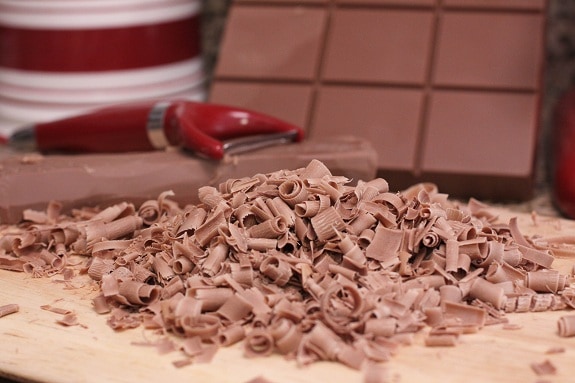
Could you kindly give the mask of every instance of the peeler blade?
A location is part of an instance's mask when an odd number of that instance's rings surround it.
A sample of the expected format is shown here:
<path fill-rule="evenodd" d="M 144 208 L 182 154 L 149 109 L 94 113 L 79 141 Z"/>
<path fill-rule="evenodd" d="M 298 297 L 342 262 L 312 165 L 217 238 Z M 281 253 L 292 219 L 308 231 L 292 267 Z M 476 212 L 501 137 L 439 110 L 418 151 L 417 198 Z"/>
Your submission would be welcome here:
<path fill-rule="evenodd" d="M 234 155 L 271 146 L 288 144 L 297 141 L 299 133 L 296 131 L 288 131 L 286 132 L 282 132 L 267 134 L 262 134 L 239 137 L 229 139 L 222 142 L 223 144 L 224 153 Z"/>

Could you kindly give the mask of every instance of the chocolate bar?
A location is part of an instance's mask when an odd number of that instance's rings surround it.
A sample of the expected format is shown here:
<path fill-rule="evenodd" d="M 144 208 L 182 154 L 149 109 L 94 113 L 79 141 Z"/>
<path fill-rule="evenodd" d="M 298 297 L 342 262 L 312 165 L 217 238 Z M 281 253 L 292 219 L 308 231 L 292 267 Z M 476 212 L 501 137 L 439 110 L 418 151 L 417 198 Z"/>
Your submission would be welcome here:
<path fill-rule="evenodd" d="M 176 195 L 170 198 L 181 204 L 198 203 L 197 191 L 201 186 L 211 185 L 216 186 L 227 179 L 246 177 L 259 173 L 268 173 L 282 169 L 295 169 L 306 166 L 313 159 L 321 160 L 335 174 L 347 176 L 354 182 L 373 179 L 376 174 L 377 156 L 371 144 L 362 139 L 350 137 L 334 137 L 319 142 L 310 140 L 301 143 L 270 147 L 239 155 L 230 156 L 219 162 L 197 158 L 182 151 L 175 150 L 140 153 L 73 155 L 8 154 L 0 151 L 0 224 L 16 223 L 22 219 L 22 212 L 26 209 L 44 210 L 50 200 L 61 202 L 65 213 L 74 208 L 98 206 L 103 208 L 122 201 L 129 201 L 137 206 L 149 199 L 154 199 L 164 191 L 172 190 Z"/>
<path fill-rule="evenodd" d="M 230 7 L 209 97 L 210 101 L 258 110 L 304 127 L 310 137 L 320 138 L 345 133 L 361 136 L 373 143 L 379 155 L 378 175 L 401 188 L 423 181 L 433 182 L 452 196 L 499 200 L 524 200 L 533 195 L 544 56 L 544 39 L 547 2 L 542 0 L 305 0 L 282 2 L 271 0 L 236 0 Z"/>

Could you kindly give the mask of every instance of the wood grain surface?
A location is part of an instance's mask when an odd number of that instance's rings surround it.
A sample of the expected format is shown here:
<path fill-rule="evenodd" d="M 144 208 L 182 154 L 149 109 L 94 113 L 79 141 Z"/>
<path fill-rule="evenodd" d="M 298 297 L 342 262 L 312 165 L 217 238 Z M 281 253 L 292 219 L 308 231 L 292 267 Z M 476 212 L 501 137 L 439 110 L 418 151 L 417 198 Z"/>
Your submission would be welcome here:
<path fill-rule="evenodd" d="M 20 306 L 20 312 L 0 318 L 0 376 L 17 381 L 30 382 L 147 382 L 160 381 L 174 383 L 178 382 L 243 383 L 260 376 L 277 383 L 364 382 L 364 374 L 335 363 L 325 362 L 299 368 L 294 361 L 289 361 L 280 356 L 251 359 L 244 358 L 241 346 L 220 349 L 211 363 L 176 368 L 172 363 L 183 358 L 178 351 L 161 355 L 154 347 L 133 344 L 153 340 L 157 335 L 139 328 L 122 332 L 114 332 L 106 323 L 106 317 L 94 313 L 90 301 L 97 291 L 92 283 L 72 289 L 59 282 L 59 276 L 48 279 L 35 279 L 21 273 L 0 271 L 0 305 L 15 303 Z M 521 327 L 514 330 L 504 329 L 502 325 L 487 326 L 476 334 L 463 335 L 457 347 L 430 348 L 423 345 L 426 330 L 416 335 L 413 345 L 402 347 L 391 361 L 385 364 L 391 382 L 405 383 L 420 382 L 439 383 L 510 382 L 539 382 L 566 383 L 575 381 L 575 338 L 562 338 L 557 335 L 557 320 L 563 315 L 573 315 L 572 310 L 540 313 L 508 314 L 509 322 Z M 525 234 L 545 236 L 575 234 L 575 222 L 549 217 L 532 217 L 526 214 L 519 214 L 520 226 Z M 39 308 L 47 304 L 76 312 L 80 325 L 68 327 L 56 323 L 61 315 Z M 539 363 L 549 360 L 558 369 L 555 375 L 538 376 L 530 367 L 532 363 Z M 571 272 L 574 260 L 565 255 L 556 259 L 553 267 L 563 272 Z M 501 219 L 506 220 L 517 213 L 501 210 Z M 547 353 L 557 346 L 565 349 L 559 353 Z"/>

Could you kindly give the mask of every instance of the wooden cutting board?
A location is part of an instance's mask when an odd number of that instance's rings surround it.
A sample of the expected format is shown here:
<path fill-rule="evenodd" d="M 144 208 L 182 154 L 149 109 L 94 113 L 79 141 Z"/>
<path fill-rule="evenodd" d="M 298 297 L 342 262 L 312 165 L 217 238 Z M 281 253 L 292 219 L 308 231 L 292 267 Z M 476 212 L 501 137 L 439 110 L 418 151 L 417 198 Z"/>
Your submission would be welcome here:
<path fill-rule="evenodd" d="M 172 363 L 183 357 L 177 352 L 160 355 L 155 348 L 133 344 L 155 339 L 156 335 L 142 329 L 114 332 L 106 323 L 106 316 L 97 315 L 91 308 L 91 299 L 96 293 L 91 287 L 71 289 L 56 281 L 62 277 L 47 279 L 34 279 L 24 274 L 0 271 L 0 305 L 15 303 L 21 307 L 19 312 L 0 319 L 0 376 L 19 381 L 42 382 L 174 382 L 241 383 L 262 375 L 271 382 L 301 383 L 308 382 L 351 383 L 364 381 L 363 374 L 335 363 L 323 362 L 307 367 L 298 367 L 294 361 L 288 361 L 279 356 L 253 359 L 243 358 L 241 346 L 220 350 L 211 363 L 176 368 Z M 575 382 L 575 338 L 562 338 L 557 335 L 557 320 L 562 316 L 575 314 L 572 310 L 508 315 L 509 321 L 522 327 L 514 330 L 504 329 L 502 325 L 487 326 L 478 333 L 463 336 L 456 347 L 431 348 L 423 346 L 424 333 L 416 335 L 413 345 L 403 347 L 391 361 L 386 363 L 392 382 L 410 383 L 487 382 L 509 383 L 546 381 L 556 383 Z M 518 216 L 524 234 L 545 236 L 575 234 L 575 222 L 540 216 L 533 220 L 530 215 L 501 210 L 501 218 L 505 221 L 512 215 Z M 66 327 L 56 323 L 61 315 L 39 308 L 47 304 L 74 311 L 77 315 L 80 326 Z M 549 360 L 558 369 L 555 375 L 537 376 L 529 365 Z M 554 268 L 569 274 L 574 260 L 564 256 L 555 260 Z M 548 353 L 552 348 L 563 347 L 565 352 Z"/>

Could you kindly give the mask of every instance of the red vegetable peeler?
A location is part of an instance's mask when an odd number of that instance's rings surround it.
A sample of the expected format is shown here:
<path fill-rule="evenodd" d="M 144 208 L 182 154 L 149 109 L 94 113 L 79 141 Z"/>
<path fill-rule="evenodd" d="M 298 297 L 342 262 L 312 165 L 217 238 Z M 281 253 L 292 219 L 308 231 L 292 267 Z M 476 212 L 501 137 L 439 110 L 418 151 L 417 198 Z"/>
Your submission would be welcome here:
<path fill-rule="evenodd" d="M 271 145 L 301 141 L 304 136 L 303 129 L 270 116 L 253 111 L 229 106 L 183 100 L 171 100 L 126 104 L 107 107 L 84 114 L 51 122 L 40 123 L 17 130 L 7 140 L 8 145 L 20 149 L 46 152 L 55 151 L 88 153 L 101 153 L 156 150 L 171 146 L 179 146 L 211 159 L 221 159 L 226 154 L 235 154 Z"/>

